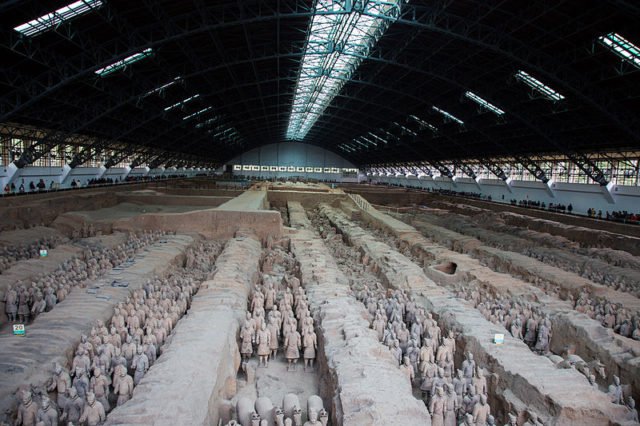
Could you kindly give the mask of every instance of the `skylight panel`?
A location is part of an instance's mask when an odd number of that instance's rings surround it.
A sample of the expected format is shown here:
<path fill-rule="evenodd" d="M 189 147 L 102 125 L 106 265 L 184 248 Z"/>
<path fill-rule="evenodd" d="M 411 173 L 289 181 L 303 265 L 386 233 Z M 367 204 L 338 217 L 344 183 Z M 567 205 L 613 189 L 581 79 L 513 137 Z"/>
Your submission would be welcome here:
<path fill-rule="evenodd" d="M 464 122 L 446 111 L 439 108 L 435 106 L 432 106 L 432 109 L 438 112 L 444 116 L 445 118 L 455 122 L 460 125 L 464 125 Z"/>
<path fill-rule="evenodd" d="M 364 136 L 361 136 L 360 139 L 361 139 L 369 144 L 376 146 L 377 146 L 377 143 L 369 139 Z"/>
<path fill-rule="evenodd" d="M 226 129 L 226 130 L 218 132 L 213 135 L 215 137 L 219 137 L 226 134 L 227 133 L 231 131 L 231 129 Z"/>
<path fill-rule="evenodd" d="M 242 142 L 242 137 L 234 127 L 229 127 L 223 128 L 226 126 L 222 125 L 217 128 L 218 129 L 224 128 L 224 129 L 216 132 L 213 137 L 218 139 L 218 140 L 228 144 L 233 144 L 237 142 Z"/>
<path fill-rule="evenodd" d="M 114 72 L 124 69 L 128 66 L 132 64 L 148 57 L 153 54 L 153 48 L 147 48 L 147 49 L 129 56 L 123 59 L 113 63 L 105 67 L 99 69 L 95 71 L 95 74 L 99 75 L 100 77 L 104 77 Z"/>
<path fill-rule="evenodd" d="M 169 111 L 179 107 L 181 107 L 187 103 L 200 97 L 200 95 L 196 94 L 181 101 L 169 106 L 164 108 L 164 111 Z"/>
<path fill-rule="evenodd" d="M 295 91 L 290 118 L 285 138 L 292 140 L 303 140 L 305 136 L 362 62 L 369 54 L 371 49 L 398 15 L 402 0 L 396 0 L 361 2 L 340 2 L 333 0 L 317 0 L 315 4 L 315 13 L 312 17 Z M 346 9 L 347 3 L 352 9 Z"/>
<path fill-rule="evenodd" d="M 472 92 L 468 91 L 464 95 L 479 105 L 483 108 L 488 110 L 494 113 L 499 116 L 506 114 L 504 111 L 489 102 L 477 95 Z"/>
<path fill-rule="evenodd" d="M 550 87 L 546 85 L 539 80 L 533 77 L 524 71 L 520 70 L 515 75 L 516 79 L 520 80 L 536 91 L 543 95 L 547 99 L 555 101 L 559 101 L 565 99 L 565 97 Z"/>
<path fill-rule="evenodd" d="M 401 129 L 401 130 L 414 136 L 417 136 L 417 133 L 416 133 L 412 130 L 396 122 L 394 122 L 392 123 Z"/>
<path fill-rule="evenodd" d="M 195 128 L 201 128 L 206 127 L 220 120 L 223 116 L 219 116 L 221 115 L 208 119 L 203 122 L 196 124 Z"/>
<path fill-rule="evenodd" d="M 41 16 L 14 28 L 14 30 L 28 37 L 33 37 L 38 35 L 58 26 L 63 23 L 83 14 L 87 13 L 102 6 L 104 1 L 98 0 L 79 0 L 52 12 Z"/>
<path fill-rule="evenodd" d="M 183 119 L 183 121 L 186 121 L 203 114 L 207 112 L 212 110 L 213 108 L 214 107 L 210 106 L 206 108 L 205 108 L 186 116 Z"/>
<path fill-rule="evenodd" d="M 387 141 L 384 139 L 378 136 L 371 132 L 368 132 L 367 134 L 379 141 L 385 144 L 387 144 Z"/>
<path fill-rule="evenodd" d="M 399 139 L 397 135 L 393 134 L 386 130 L 382 129 L 381 130 L 392 139 L 397 140 Z"/>
<path fill-rule="evenodd" d="M 164 90 L 182 81 L 182 77 L 178 76 L 169 82 L 151 90 L 145 93 L 142 97 L 144 98 L 153 94 L 162 92 Z"/>
<path fill-rule="evenodd" d="M 438 132 L 438 128 L 434 126 L 418 117 L 414 115 L 411 115 L 408 117 L 415 121 L 420 125 L 421 129 L 429 129 L 433 132 Z"/>
<path fill-rule="evenodd" d="M 361 141 L 357 139 L 354 139 L 353 142 L 358 143 L 356 144 L 360 145 L 365 148 L 369 148 L 369 146 Z"/>
<path fill-rule="evenodd" d="M 610 33 L 606 35 L 599 37 L 598 41 L 625 61 L 630 63 L 640 69 L 640 48 L 618 34 L 616 33 Z"/>

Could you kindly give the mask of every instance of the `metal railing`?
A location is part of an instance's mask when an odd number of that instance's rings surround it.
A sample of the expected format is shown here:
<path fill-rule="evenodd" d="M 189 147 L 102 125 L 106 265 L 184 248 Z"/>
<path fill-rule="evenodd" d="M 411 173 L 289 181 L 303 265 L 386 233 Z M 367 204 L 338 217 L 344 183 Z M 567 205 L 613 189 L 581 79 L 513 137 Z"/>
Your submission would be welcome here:
<path fill-rule="evenodd" d="M 361 209 L 365 211 L 369 211 L 372 207 L 370 203 L 360 195 L 358 194 L 348 193 L 349 198 Z"/>

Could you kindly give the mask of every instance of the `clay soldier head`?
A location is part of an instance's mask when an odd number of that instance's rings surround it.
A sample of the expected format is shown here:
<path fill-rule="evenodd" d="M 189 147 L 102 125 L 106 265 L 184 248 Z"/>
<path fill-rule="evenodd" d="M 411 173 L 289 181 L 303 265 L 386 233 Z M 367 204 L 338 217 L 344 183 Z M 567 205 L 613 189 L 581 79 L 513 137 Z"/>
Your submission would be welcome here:
<path fill-rule="evenodd" d="M 474 426 L 475 424 L 473 420 L 473 415 L 468 413 L 467 413 L 464 418 L 464 422 L 463 425 L 466 426 Z"/>
<path fill-rule="evenodd" d="M 251 415 L 251 425 L 254 426 L 259 426 L 261 418 L 260 417 L 256 412 L 252 412 Z"/>
<path fill-rule="evenodd" d="M 32 395 L 30 391 L 24 391 L 22 394 L 22 402 L 24 406 L 29 406 L 32 402 Z"/>
<path fill-rule="evenodd" d="M 293 414 L 294 424 L 299 425 L 297 424 L 301 424 L 302 410 L 299 408 L 298 407 L 294 407 Z"/>
<path fill-rule="evenodd" d="M 319 414 L 318 416 L 320 421 L 323 426 L 327 426 L 328 422 L 328 417 L 329 419 L 328 413 L 323 407 L 321 410 L 320 408 Z"/>

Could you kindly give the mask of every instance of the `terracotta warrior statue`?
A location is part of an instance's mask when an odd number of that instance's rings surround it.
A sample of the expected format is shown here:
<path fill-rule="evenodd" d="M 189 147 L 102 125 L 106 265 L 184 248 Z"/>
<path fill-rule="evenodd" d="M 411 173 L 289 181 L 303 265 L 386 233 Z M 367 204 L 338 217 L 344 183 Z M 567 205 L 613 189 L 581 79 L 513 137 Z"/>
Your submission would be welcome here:
<path fill-rule="evenodd" d="M 429 411 L 431 415 L 431 426 L 444 426 L 444 415 L 446 407 L 446 400 L 444 396 L 444 392 L 442 387 L 438 387 L 434 396 L 432 397 L 431 402 L 429 407 Z"/>
<path fill-rule="evenodd" d="M 517 417 L 515 414 L 511 413 L 509 413 L 508 416 L 509 419 L 507 424 L 504 425 L 506 426 L 518 426 L 517 423 Z"/>
<path fill-rule="evenodd" d="M 57 409 L 52 405 L 50 400 L 47 395 L 43 395 L 41 401 L 41 406 L 38 412 L 38 425 L 47 426 L 58 426 L 59 416 Z"/>
<path fill-rule="evenodd" d="M 618 376 L 614 375 L 613 378 L 613 384 L 609 386 L 609 391 L 608 393 L 610 397 L 612 403 L 617 404 L 624 404 L 624 397 L 622 387 Z"/>
<path fill-rule="evenodd" d="M 318 413 L 314 410 L 313 409 L 308 412 L 308 421 L 304 423 L 304 426 L 322 426 L 322 424 L 318 419 Z"/>
<path fill-rule="evenodd" d="M 9 322 L 14 322 L 16 319 L 18 307 L 18 296 L 17 292 L 13 289 L 11 285 L 8 285 L 7 289 L 4 296 L 5 310 L 6 315 Z"/>
<path fill-rule="evenodd" d="M 295 328 L 285 337 L 284 347 L 285 345 L 285 356 L 288 362 L 288 369 L 295 371 L 296 363 L 300 356 L 299 351 L 301 348 L 301 337 L 299 333 Z"/>
<path fill-rule="evenodd" d="M 132 363 L 132 367 L 134 370 L 134 385 L 138 384 L 144 376 L 149 368 L 149 361 L 147 355 L 143 352 L 143 348 L 140 344 L 137 348 L 137 353 L 134 357 Z"/>
<path fill-rule="evenodd" d="M 21 403 L 18 409 L 17 419 L 15 423 L 16 426 L 36 426 L 38 410 L 36 403 L 32 399 L 32 395 L 30 391 L 23 391 Z"/>
<path fill-rule="evenodd" d="M 109 398 L 110 392 L 110 385 L 109 380 L 102 372 L 100 368 L 94 368 L 94 374 L 90 381 L 90 388 L 94 395 L 97 400 L 101 403 L 106 413 L 110 410 Z"/>
<path fill-rule="evenodd" d="M 454 386 L 448 382 L 445 386 L 446 392 L 445 399 L 444 426 L 456 426 L 456 415 L 459 408 L 458 402 L 458 398 L 454 390 Z"/>
<path fill-rule="evenodd" d="M 303 339 L 304 355 L 303 353 L 305 365 L 304 368 L 306 372 L 308 366 L 312 370 L 313 370 L 317 347 L 317 337 L 315 332 L 312 330 L 304 335 Z"/>
<path fill-rule="evenodd" d="M 472 383 L 475 388 L 476 394 L 480 395 L 484 394 L 485 395 L 488 393 L 486 376 L 485 378 L 482 367 L 477 366 L 476 371 L 476 375 L 472 378 Z"/>
<path fill-rule="evenodd" d="M 478 423 L 476 424 L 473 419 L 473 416 L 470 414 L 465 414 L 465 416 L 463 418 L 463 422 L 458 425 L 461 426 L 473 426 L 480 425 L 484 426 L 485 424 Z"/>
<path fill-rule="evenodd" d="M 476 368 L 476 364 L 472 353 L 468 353 L 467 358 L 463 361 L 462 366 L 463 375 L 467 382 L 467 384 L 471 384 L 474 372 Z"/>
<path fill-rule="evenodd" d="M 474 424 L 481 425 L 485 425 L 488 417 L 490 413 L 490 407 L 487 402 L 487 396 L 484 394 L 480 394 L 480 398 L 479 402 L 475 404 L 472 415 Z"/>
<path fill-rule="evenodd" d="M 57 393 L 57 403 L 58 407 L 63 408 L 66 402 L 66 395 L 67 391 L 71 386 L 71 380 L 68 372 L 62 368 L 60 364 L 54 362 L 54 374 L 50 381 L 47 391 L 51 392 L 55 390 Z"/>
<path fill-rule="evenodd" d="M 96 426 L 100 424 L 106 420 L 106 416 L 104 408 L 102 404 L 98 400 L 97 402 L 94 393 L 89 392 L 87 395 L 87 400 L 80 418 L 80 423 L 85 423 L 89 426 Z"/>
<path fill-rule="evenodd" d="M 278 347 L 279 349 L 280 328 L 278 322 L 276 318 L 270 315 L 269 319 L 269 323 L 267 328 L 270 334 L 270 342 L 269 346 L 271 351 L 271 359 L 275 359 L 277 355 Z"/>
<path fill-rule="evenodd" d="M 256 334 L 257 350 L 259 358 L 259 365 L 264 365 L 265 369 L 268 365 L 268 362 L 271 351 L 270 342 L 271 344 L 271 332 L 267 328 L 264 322 L 263 322 L 260 329 Z"/>
<path fill-rule="evenodd" d="M 241 345 L 240 350 L 243 360 L 248 360 L 252 356 L 253 352 L 253 343 L 255 336 L 251 321 L 247 320 L 243 325 L 240 333 Z M 250 314 L 247 315 L 250 316 Z"/>
<path fill-rule="evenodd" d="M 84 401 L 80 398 L 79 398 L 76 390 L 73 386 L 68 391 L 68 398 L 65 403 L 64 407 L 60 407 L 63 409 L 62 417 L 61 415 L 60 420 L 69 423 L 77 424 L 79 420 L 84 406 Z"/>
<path fill-rule="evenodd" d="M 134 386 L 133 378 L 127 374 L 127 370 L 122 366 L 117 367 L 119 371 L 117 385 L 116 387 L 114 383 L 114 393 L 118 396 L 116 405 L 119 406 L 123 404 L 131 398 Z"/>

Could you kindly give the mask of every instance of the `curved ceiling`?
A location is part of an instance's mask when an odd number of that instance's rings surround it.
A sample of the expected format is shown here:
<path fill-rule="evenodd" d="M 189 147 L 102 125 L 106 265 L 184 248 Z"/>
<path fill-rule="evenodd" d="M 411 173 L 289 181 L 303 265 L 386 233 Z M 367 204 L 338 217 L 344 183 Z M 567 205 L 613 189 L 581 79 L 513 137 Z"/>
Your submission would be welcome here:
<path fill-rule="evenodd" d="M 595 41 L 599 36 L 615 32 L 640 45 L 640 7 L 633 1 L 561 0 L 550 2 L 449 0 L 424 2 L 410 1 L 402 6 L 402 15 L 392 24 L 303 141 L 329 149 L 360 165 L 427 160 L 448 160 L 558 152 L 568 154 L 589 151 L 640 147 L 640 72 Z M 313 5 L 313 1 L 278 0 L 206 1 L 103 0 L 103 6 L 33 38 L 21 37 L 14 27 L 70 3 L 66 1 L 25 1 L 6 1 L 0 7 L 2 67 L 0 74 L 0 122 L 22 123 L 66 133 L 114 141 L 144 149 L 192 155 L 217 165 L 257 146 L 284 141 Z M 566 97 L 560 103 L 544 99 L 514 77 L 519 69 L 531 74 Z M 149 48 L 154 54 L 104 78 L 96 75 L 95 70 Z M 346 149 L 344 144 L 370 132 L 383 137 L 387 143 Z M 507 112 L 499 117 L 463 96 L 469 90 Z M 434 105 L 465 121 L 463 127 L 434 110 Z M 437 133 L 423 127 L 411 115 L 438 128 Z M 156 92 L 151 92 L 179 78 L 178 82 Z"/>

